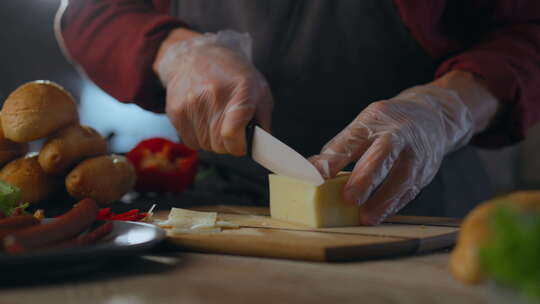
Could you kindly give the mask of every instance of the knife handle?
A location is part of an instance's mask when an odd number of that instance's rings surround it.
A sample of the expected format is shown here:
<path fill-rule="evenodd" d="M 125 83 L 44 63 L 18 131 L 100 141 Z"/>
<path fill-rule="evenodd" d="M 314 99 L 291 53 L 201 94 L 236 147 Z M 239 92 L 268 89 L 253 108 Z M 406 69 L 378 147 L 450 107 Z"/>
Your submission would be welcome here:
<path fill-rule="evenodd" d="M 247 125 L 246 128 L 246 140 L 247 152 L 247 156 L 251 157 L 252 153 L 252 143 L 254 134 L 255 126 L 259 126 L 253 118 Z"/>

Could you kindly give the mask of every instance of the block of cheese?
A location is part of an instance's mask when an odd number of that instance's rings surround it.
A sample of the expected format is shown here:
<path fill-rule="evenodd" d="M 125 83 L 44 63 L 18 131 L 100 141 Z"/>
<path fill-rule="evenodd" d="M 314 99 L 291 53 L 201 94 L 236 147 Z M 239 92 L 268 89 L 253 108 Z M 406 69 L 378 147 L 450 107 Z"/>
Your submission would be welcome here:
<path fill-rule="evenodd" d="M 359 207 L 346 203 L 343 197 L 343 189 L 350 175 L 350 172 L 343 172 L 334 178 L 326 180 L 323 184 L 317 186 L 289 177 L 272 174 L 269 176 L 270 196 L 270 205 L 271 217 L 277 219 L 300 224 L 312 227 L 326 227 L 353 226 L 359 224 Z"/>

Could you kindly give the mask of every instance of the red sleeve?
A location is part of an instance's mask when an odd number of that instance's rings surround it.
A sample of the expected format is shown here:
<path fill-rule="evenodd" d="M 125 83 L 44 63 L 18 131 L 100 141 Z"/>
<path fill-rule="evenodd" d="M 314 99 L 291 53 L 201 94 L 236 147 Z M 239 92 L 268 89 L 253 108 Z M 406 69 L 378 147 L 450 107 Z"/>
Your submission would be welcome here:
<path fill-rule="evenodd" d="M 540 120 L 540 0 L 476 0 L 472 1 L 452 0 L 429 0 L 429 6 L 423 1 L 395 0 L 404 22 L 423 47 L 436 58 L 443 60 L 436 73 L 436 78 L 454 69 L 469 71 L 484 79 L 488 87 L 502 103 L 503 112 L 494 125 L 474 139 L 473 143 L 486 147 L 495 147 L 514 143 L 523 138 L 527 128 Z M 461 7 L 454 3 L 462 3 Z M 458 55 L 448 56 L 452 53 Z"/>
<path fill-rule="evenodd" d="M 156 1 L 156 7 L 151 1 L 137 0 L 71 0 L 68 5 L 62 17 L 62 35 L 66 49 L 74 61 L 81 65 L 89 78 L 105 91 L 120 101 L 125 102 L 134 102 L 146 109 L 157 112 L 162 112 L 164 108 L 164 91 L 159 80 L 152 70 L 152 64 L 161 43 L 172 29 L 184 25 L 166 13 L 159 12 L 164 10 L 168 1 Z"/>

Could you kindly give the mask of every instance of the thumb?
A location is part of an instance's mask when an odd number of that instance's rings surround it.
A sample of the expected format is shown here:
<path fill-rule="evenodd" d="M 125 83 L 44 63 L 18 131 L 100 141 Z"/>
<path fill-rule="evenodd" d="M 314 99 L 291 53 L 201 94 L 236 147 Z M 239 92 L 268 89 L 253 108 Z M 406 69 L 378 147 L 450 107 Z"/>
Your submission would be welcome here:
<path fill-rule="evenodd" d="M 325 179 L 334 177 L 345 167 L 362 156 L 365 151 L 369 148 L 370 142 L 368 139 L 370 132 L 364 125 L 357 122 L 353 122 L 343 130 L 325 145 L 322 149 L 320 154 L 310 157 L 309 160 L 318 170 Z"/>

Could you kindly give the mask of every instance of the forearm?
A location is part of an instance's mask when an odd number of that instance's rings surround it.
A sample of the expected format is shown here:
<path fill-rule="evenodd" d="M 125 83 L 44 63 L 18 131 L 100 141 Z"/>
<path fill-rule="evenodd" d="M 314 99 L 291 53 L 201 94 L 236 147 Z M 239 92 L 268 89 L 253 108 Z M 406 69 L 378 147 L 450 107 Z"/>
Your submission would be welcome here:
<path fill-rule="evenodd" d="M 443 62 L 435 74 L 440 77 L 454 70 L 468 71 L 481 78 L 492 94 L 497 97 L 502 107 L 497 115 L 497 121 L 492 124 L 489 129 L 474 138 L 473 144 L 488 148 L 494 148 L 515 143 L 523 139 L 526 131 L 529 127 L 540 121 L 540 107 L 538 102 L 540 94 L 540 88 L 537 84 L 540 80 L 540 25 L 531 22 L 504 27 L 488 34 L 480 41 L 472 47 Z"/>
<path fill-rule="evenodd" d="M 158 79 L 153 72 L 152 65 L 161 43 L 171 31 L 185 24 L 164 13 L 158 11 L 146 1 L 127 1 L 117 0 L 99 1 L 79 0 L 70 2 L 60 20 L 62 24 L 62 35 L 65 45 L 71 56 L 84 70 L 86 75 L 105 91 L 120 101 L 127 102 L 134 102 L 147 109 L 154 111 L 163 111 L 164 106 L 163 91 Z"/>
<path fill-rule="evenodd" d="M 178 28 L 173 30 L 172 30 L 166 38 L 161 44 L 154 60 L 152 67 L 155 74 L 157 74 L 158 68 L 158 64 L 161 60 L 169 47 L 173 44 L 177 42 L 187 40 L 201 35 L 200 33 L 190 30 L 186 28 Z"/>
<path fill-rule="evenodd" d="M 445 74 L 431 83 L 434 85 L 443 88 L 450 89 L 456 92 L 468 108 L 471 113 L 474 125 L 474 134 L 480 133 L 487 128 L 494 120 L 500 110 L 500 103 L 496 96 L 491 92 L 480 78 L 469 72 L 457 70 L 453 70 Z"/>

